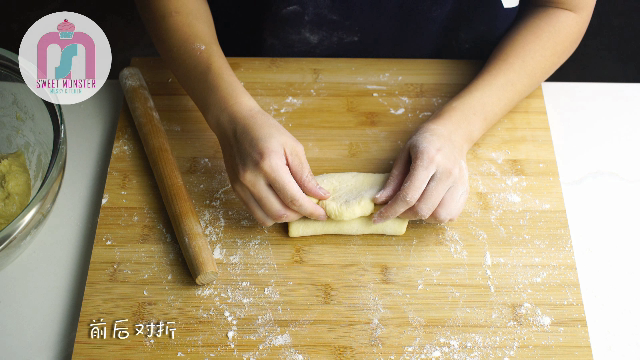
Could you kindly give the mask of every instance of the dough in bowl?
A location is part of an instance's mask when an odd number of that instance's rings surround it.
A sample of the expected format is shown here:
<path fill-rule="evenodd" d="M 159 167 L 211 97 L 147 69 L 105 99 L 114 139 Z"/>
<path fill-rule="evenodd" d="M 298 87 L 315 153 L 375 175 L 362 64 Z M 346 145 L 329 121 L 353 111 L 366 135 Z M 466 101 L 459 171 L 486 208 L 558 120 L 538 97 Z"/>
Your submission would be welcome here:
<path fill-rule="evenodd" d="M 305 218 L 290 222 L 288 226 L 290 237 L 330 234 L 340 234 L 349 235 L 372 234 L 401 235 L 406 231 L 408 220 L 397 218 L 378 224 L 373 224 L 371 215 L 374 211 L 375 205 L 373 201 L 374 196 L 382 189 L 389 175 L 384 174 L 348 172 L 349 173 L 333 173 L 316 176 L 316 179 L 320 185 L 331 193 L 331 197 L 326 200 L 320 200 L 314 199 L 320 206 L 324 208 L 329 218 L 326 222 Z"/>
<path fill-rule="evenodd" d="M 0 154 L 0 230 L 4 229 L 11 222 L 20 214 L 29 203 L 31 194 L 31 181 L 24 154 L 21 151 L 16 153 L 5 155 Z"/>

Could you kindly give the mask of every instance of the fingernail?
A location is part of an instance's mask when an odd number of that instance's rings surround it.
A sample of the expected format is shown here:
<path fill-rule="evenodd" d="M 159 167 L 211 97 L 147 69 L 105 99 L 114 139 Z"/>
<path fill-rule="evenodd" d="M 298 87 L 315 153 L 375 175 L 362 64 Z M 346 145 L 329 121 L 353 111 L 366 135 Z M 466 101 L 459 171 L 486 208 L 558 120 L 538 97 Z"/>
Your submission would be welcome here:
<path fill-rule="evenodd" d="M 380 190 L 374 197 L 374 199 L 376 199 L 380 197 L 383 193 L 384 189 L 382 190 Z"/>
<path fill-rule="evenodd" d="M 374 224 L 376 224 L 380 223 L 384 221 L 384 219 L 377 216 L 374 216 L 373 219 L 372 218 Z"/>
<path fill-rule="evenodd" d="M 326 214 L 321 215 L 318 219 L 319 220 L 324 221 L 328 219 L 328 218 Z"/>
<path fill-rule="evenodd" d="M 322 187 L 323 186 L 318 185 L 318 187 L 317 187 L 320 192 L 323 196 L 330 196 L 330 194 L 327 190 Z"/>

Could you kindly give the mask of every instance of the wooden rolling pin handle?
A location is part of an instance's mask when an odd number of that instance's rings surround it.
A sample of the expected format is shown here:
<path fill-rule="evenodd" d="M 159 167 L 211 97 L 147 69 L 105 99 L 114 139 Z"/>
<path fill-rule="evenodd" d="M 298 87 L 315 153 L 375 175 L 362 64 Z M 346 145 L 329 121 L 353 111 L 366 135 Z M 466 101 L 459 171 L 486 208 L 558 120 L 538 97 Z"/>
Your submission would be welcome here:
<path fill-rule="evenodd" d="M 171 151 L 167 137 L 152 99 L 147 86 L 139 70 L 134 67 L 127 67 L 120 72 L 119 78 L 126 99 L 158 185 L 176 235 L 182 251 L 192 275 L 198 285 L 209 284 L 216 279 L 218 271 L 213 254 L 203 230 L 191 199 L 184 184 L 175 159 Z"/>

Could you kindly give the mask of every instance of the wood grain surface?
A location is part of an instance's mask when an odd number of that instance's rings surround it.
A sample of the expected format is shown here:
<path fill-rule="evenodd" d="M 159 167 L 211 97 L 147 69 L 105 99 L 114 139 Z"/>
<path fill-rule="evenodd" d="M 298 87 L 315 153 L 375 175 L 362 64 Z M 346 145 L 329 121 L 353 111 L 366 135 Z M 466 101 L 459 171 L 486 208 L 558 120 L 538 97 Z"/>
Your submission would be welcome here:
<path fill-rule="evenodd" d="M 294 239 L 287 237 L 285 224 L 263 229 L 250 217 L 229 186 L 217 140 L 188 96 L 159 59 L 133 59 L 132 65 L 139 67 L 149 87 L 177 162 L 218 262 L 220 273 L 215 283 L 203 287 L 195 286 L 179 249 L 150 168 L 126 105 L 121 110 L 75 343 L 74 358 L 180 358 L 306 358 L 577 359 L 592 358 L 579 284 L 542 93 L 538 88 L 486 134 L 468 154 L 471 192 L 464 212 L 454 224 L 434 225 L 411 221 L 404 236 L 320 236 Z M 415 129 L 466 84 L 480 68 L 478 63 L 459 61 L 337 59 L 244 59 L 229 59 L 236 74 L 261 106 L 302 142 L 315 174 L 352 171 L 389 172 L 392 160 Z M 135 335 L 135 324 L 156 324 L 173 320 L 174 336 L 160 336 Z M 90 324 L 104 319 L 107 339 L 90 338 Z M 128 328 L 129 338 L 112 338 L 114 321 L 127 319 L 118 326 Z"/>

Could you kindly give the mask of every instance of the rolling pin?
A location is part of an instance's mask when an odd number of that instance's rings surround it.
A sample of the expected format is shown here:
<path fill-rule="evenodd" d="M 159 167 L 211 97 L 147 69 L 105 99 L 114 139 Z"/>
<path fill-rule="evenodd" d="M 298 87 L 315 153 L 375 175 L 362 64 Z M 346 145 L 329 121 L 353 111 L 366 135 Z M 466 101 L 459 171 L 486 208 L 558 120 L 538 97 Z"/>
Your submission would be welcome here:
<path fill-rule="evenodd" d="M 192 275 L 198 285 L 203 285 L 213 282 L 217 277 L 218 272 L 212 251 L 205 235 L 191 199 L 184 184 L 175 159 L 171 151 L 167 137 L 152 99 L 147 86 L 139 70 L 134 67 L 127 67 L 120 72 L 119 79 L 127 102 L 159 188 L 182 252 Z"/>

